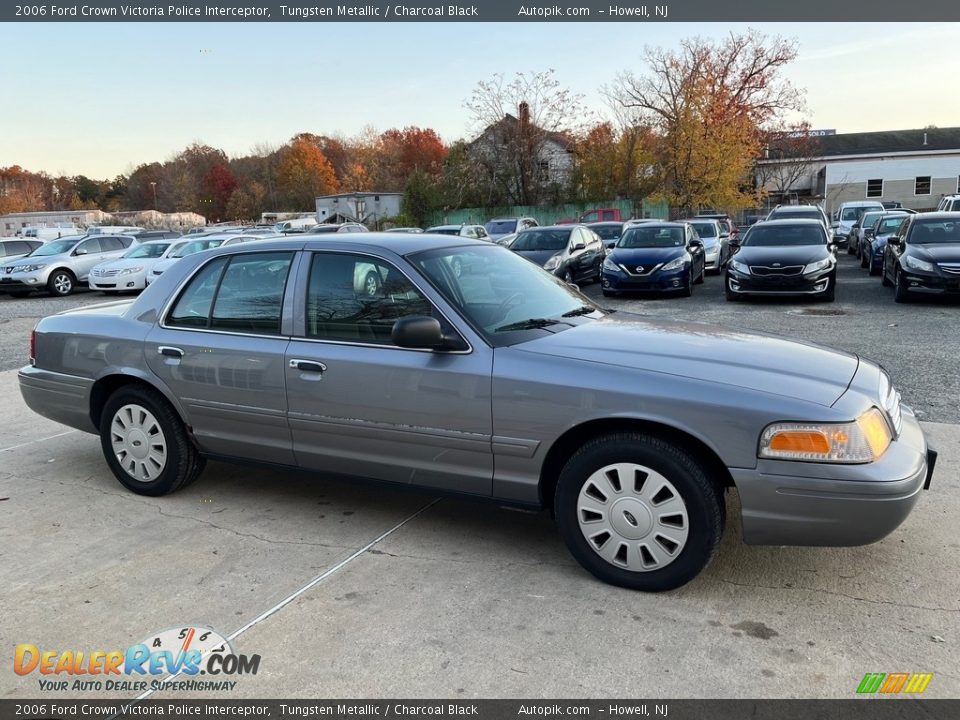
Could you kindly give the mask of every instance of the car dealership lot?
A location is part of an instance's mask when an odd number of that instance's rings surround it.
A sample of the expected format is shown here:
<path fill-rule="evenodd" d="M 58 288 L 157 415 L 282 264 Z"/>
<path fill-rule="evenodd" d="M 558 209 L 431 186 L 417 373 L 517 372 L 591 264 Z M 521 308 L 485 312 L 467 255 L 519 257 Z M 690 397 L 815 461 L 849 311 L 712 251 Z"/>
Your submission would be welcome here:
<path fill-rule="evenodd" d="M 700 578 L 678 591 L 654 597 L 597 583 L 570 559 L 547 514 L 521 513 L 473 502 L 313 478 L 292 473 L 211 463 L 197 483 L 167 498 L 144 498 L 123 491 L 104 465 L 97 439 L 46 421 L 23 407 L 13 369 L 0 373 L 5 419 L 0 429 L 0 498 L 7 521 L 0 529 L 0 577 L 9 618 L 0 634 L 6 647 L 25 642 L 60 651 L 123 648 L 165 628 L 196 623 L 230 634 L 251 624 L 234 642 L 237 651 L 262 655 L 260 674 L 239 680 L 235 694 L 250 697 L 450 696 L 851 697 L 864 672 L 934 671 L 927 695 L 950 698 L 960 692 L 954 658 L 960 635 L 960 580 L 953 569 L 958 548 L 953 519 L 960 510 L 957 341 L 945 330 L 955 326 L 959 303 L 894 304 L 890 293 L 844 256 L 836 304 L 778 301 L 727 304 L 718 277 L 708 277 L 691 299 L 603 300 L 603 304 L 656 315 L 677 316 L 774 331 L 859 351 L 887 365 L 906 402 L 922 412 L 930 440 L 942 452 L 933 485 L 901 528 L 879 544 L 858 548 L 751 548 L 740 545 L 734 495 L 728 496 L 730 520 L 719 557 Z M 3 368 L 24 364 L 27 337 L 35 319 L 56 309 L 103 299 L 84 292 L 66 300 L 0 298 Z M 17 677 L 6 666 L 3 695 L 38 696 L 37 675 Z"/>

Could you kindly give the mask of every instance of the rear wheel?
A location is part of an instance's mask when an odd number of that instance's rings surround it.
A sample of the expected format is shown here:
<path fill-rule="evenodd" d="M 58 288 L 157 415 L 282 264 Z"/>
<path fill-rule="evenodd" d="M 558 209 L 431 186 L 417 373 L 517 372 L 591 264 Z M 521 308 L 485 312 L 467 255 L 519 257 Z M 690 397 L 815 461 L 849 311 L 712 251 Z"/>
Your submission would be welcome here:
<path fill-rule="evenodd" d="M 379 293 L 381 285 L 379 274 L 375 271 L 370 270 L 365 277 L 363 285 L 363 292 L 366 297 L 376 297 Z"/>
<path fill-rule="evenodd" d="M 100 423 L 100 433 L 102 450 L 108 465 L 121 484 L 134 493 L 150 496 L 164 495 L 186 486 L 198 477 L 206 462 L 191 442 L 182 421 L 167 401 L 154 390 L 138 386 L 129 386 L 117 390 L 108 400 L 104 407 Z"/>
<path fill-rule="evenodd" d="M 560 533 L 575 559 L 594 576 L 608 583 L 632 589 L 655 592 L 674 589 L 692 580 L 706 567 L 718 549 L 725 521 L 725 509 L 720 488 L 709 478 L 697 458 L 683 448 L 656 436 L 634 433 L 606 435 L 586 443 L 567 461 L 559 477 L 555 499 L 555 512 Z"/>
<path fill-rule="evenodd" d="M 52 273 L 47 282 L 47 288 L 50 294 L 59 297 L 70 295 L 74 289 L 76 280 L 74 276 L 70 271 L 63 269 L 58 269 Z"/>

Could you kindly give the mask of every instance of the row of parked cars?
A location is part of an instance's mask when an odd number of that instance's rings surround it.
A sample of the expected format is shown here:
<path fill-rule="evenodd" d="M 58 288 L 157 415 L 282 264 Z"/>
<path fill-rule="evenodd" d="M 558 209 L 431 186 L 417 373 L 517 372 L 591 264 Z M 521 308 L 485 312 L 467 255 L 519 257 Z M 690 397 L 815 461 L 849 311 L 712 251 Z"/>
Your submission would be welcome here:
<path fill-rule="evenodd" d="M 254 240 L 281 237 L 271 228 L 217 227 L 210 229 L 198 229 L 185 235 L 170 231 L 148 231 L 137 228 L 124 229 L 121 234 L 97 228 L 85 234 L 72 235 L 45 242 L 26 239 L 9 239 L 0 241 L 0 291 L 15 297 L 24 297 L 38 291 L 55 296 L 69 296 L 79 285 L 86 284 L 92 289 L 111 294 L 128 291 L 140 291 L 176 261 L 191 254 L 215 247 Z"/>

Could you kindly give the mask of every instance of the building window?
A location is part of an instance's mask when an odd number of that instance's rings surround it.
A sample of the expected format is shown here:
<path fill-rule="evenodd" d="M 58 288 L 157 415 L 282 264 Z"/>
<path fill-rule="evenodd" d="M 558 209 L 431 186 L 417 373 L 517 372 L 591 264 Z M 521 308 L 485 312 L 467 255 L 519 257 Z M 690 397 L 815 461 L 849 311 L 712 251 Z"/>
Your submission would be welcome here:
<path fill-rule="evenodd" d="M 931 176 L 919 176 L 915 178 L 915 195 L 929 195 L 931 191 Z"/>
<path fill-rule="evenodd" d="M 883 179 L 871 179 L 867 181 L 866 192 L 866 198 L 877 198 L 882 197 L 883 191 Z"/>

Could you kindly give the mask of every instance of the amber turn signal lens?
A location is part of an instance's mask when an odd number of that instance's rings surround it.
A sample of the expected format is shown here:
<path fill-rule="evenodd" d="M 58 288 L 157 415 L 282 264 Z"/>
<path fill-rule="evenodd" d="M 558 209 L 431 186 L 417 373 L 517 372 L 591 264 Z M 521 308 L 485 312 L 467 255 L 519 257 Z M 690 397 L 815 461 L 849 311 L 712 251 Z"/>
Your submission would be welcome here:
<path fill-rule="evenodd" d="M 830 443 L 823 433 L 814 431 L 793 431 L 788 430 L 779 432 L 770 439 L 768 445 L 769 449 L 774 451 L 808 453 L 827 455 L 831 448 Z"/>

